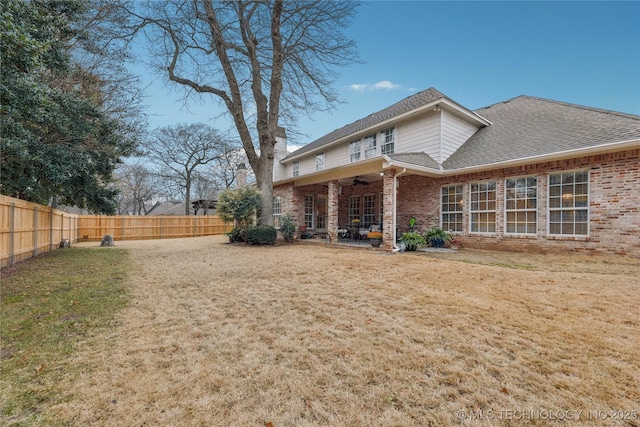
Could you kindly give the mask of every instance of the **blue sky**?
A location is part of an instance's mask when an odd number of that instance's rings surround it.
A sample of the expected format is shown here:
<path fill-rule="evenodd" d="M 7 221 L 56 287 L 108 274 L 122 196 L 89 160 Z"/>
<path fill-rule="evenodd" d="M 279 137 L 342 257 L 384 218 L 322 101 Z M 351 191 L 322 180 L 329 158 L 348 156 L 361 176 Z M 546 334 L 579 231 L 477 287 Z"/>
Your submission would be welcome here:
<path fill-rule="evenodd" d="M 363 63 L 340 69 L 341 76 L 336 85 L 345 103 L 330 113 L 316 113 L 311 118 L 300 117 L 299 128 L 306 136 L 288 139 L 290 144 L 306 144 L 338 128 L 388 106 L 416 92 L 433 87 L 469 109 L 478 109 L 522 94 L 640 115 L 640 2 L 504 2 L 372 1 L 362 5 L 348 33 L 356 42 Z M 214 102 L 190 103 L 189 111 L 182 108 L 183 90 L 164 85 L 158 77 L 148 90 L 152 128 L 182 122 L 206 122 L 216 116 L 209 124 L 220 129 L 231 126 L 231 122 L 218 117 L 221 111 Z M 143 82 L 150 83 L 153 76 L 142 76 Z"/>

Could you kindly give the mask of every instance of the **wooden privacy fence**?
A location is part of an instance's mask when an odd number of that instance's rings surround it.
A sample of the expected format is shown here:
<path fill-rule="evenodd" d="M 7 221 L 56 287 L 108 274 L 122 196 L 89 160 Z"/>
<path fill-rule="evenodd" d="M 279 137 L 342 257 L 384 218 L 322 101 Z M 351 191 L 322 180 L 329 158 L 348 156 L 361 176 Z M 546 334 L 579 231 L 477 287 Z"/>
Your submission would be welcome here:
<path fill-rule="evenodd" d="M 66 213 L 49 207 L 28 202 L 22 200 L 0 195 L 0 267 L 12 265 L 16 262 L 58 248 L 63 240 L 74 243 L 77 239 L 78 215 Z"/>
<path fill-rule="evenodd" d="M 192 237 L 224 234 L 233 228 L 232 224 L 226 223 L 217 216 L 107 216 L 70 214 L 48 207 L 5 196 L 0 195 L 0 267 L 11 265 L 18 261 L 60 248 L 62 240 L 71 243 L 79 241 L 100 241 L 105 234 L 111 234 L 115 240 L 137 240 Z"/>
<path fill-rule="evenodd" d="M 234 225 L 226 223 L 217 216 L 105 216 L 81 215 L 79 223 L 79 239 L 83 241 L 99 241 L 106 234 L 112 235 L 115 240 L 138 240 L 192 237 L 224 234 L 232 229 Z"/>

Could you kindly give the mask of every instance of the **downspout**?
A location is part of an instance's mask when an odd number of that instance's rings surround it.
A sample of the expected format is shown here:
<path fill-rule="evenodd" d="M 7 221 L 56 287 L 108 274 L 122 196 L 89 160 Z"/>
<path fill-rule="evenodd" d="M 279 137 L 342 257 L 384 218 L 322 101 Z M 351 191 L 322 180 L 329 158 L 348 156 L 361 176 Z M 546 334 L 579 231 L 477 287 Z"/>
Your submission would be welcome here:
<path fill-rule="evenodd" d="M 397 238 L 396 231 L 397 229 L 396 224 L 397 218 L 396 220 L 397 202 L 397 177 L 401 175 L 406 173 L 407 169 L 403 168 L 401 172 L 394 175 L 393 182 L 393 189 L 392 206 L 393 210 L 392 223 L 392 231 L 393 241 L 392 239 L 393 249 L 390 251 L 393 253 L 397 252 L 400 250 L 396 245 Z"/>

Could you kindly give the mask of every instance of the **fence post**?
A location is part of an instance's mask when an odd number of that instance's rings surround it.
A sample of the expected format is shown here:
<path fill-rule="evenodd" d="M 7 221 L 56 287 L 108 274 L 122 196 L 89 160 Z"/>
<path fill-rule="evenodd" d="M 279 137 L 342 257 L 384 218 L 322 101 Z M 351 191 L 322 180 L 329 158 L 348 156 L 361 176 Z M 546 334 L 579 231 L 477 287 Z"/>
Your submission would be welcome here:
<path fill-rule="evenodd" d="M 163 219 L 161 216 L 160 221 L 160 239 L 164 238 L 163 237 Z"/>
<path fill-rule="evenodd" d="M 50 219 L 49 224 L 49 242 L 50 240 L 49 248 L 49 252 L 53 252 L 53 208 L 49 208 L 49 215 Z"/>
<path fill-rule="evenodd" d="M 33 238 L 33 242 L 34 250 L 33 248 L 34 257 L 36 257 L 38 253 L 38 246 L 37 248 L 38 240 L 38 208 L 37 205 L 34 209 L 33 221 L 34 225 Z"/>
<path fill-rule="evenodd" d="M 11 201 L 10 205 L 9 218 L 9 265 L 12 266 L 14 262 L 14 239 L 15 217 L 15 203 Z"/>

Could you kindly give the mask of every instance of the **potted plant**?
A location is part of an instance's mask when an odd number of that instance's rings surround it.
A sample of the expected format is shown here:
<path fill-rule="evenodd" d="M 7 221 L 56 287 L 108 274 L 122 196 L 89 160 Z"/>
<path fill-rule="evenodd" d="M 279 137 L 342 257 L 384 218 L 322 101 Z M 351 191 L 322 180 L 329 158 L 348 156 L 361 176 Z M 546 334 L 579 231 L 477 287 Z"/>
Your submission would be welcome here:
<path fill-rule="evenodd" d="M 454 237 L 450 242 L 450 248 L 456 250 L 461 248 L 462 246 L 462 242 L 460 238 Z"/>
<path fill-rule="evenodd" d="M 379 231 L 371 231 L 369 232 L 368 232 L 367 236 L 372 247 L 378 247 L 381 245 L 382 241 L 383 233 Z"/>
<path fill-rule="evenodd" d="M 425 239 L 428 244 L 432 247 L 438 248 L 442 248 L 446 242 L 450 242 L 453 239 L 450 233 L 438 227 L 434 227 L 425 234 Z"/>
<path fill-rule="evenodd" d="M 406 232 L 408 233 L 403 233 L 399 240 L 404 243 L 406 251 L 415 251 L 418 247 L 426 246 L 426 241 L 424 237 L 420 233 L 416 232 Z"/>

